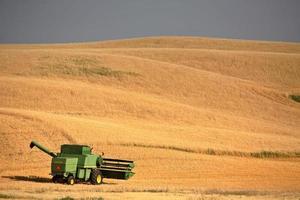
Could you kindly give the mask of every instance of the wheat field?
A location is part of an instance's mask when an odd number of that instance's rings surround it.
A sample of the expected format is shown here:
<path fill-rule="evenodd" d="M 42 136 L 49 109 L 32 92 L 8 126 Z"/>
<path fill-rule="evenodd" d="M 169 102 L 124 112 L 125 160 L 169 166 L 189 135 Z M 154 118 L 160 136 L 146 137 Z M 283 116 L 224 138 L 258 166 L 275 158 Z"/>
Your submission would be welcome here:
<path fill-rule="evenodd" d="M 300 43 L 292 43 L 252 41 L 172 36 L 174 37 L 155 37 L 86 43 L 26 45 L 0 45 L 0 141 L 2 153 L 0 155 L 0 198 L 34 198 L 49 199 L 66 197 L 95 199 L 100 196 L 106 199 L 244 199 L 300 199 L 300 103 L 294 100 L 290 95 L 300 96 Z M 67 143 L 87 144 L 93 146 L 95 152 L 99 153 L 104 152 L 107 157 L 130 159 L 134 160 L 136 164 L 134 177 L 127 181 L 104 180 L 105 184 L 98 186 L 79 184 L 72 186 L 49 183 L 50 157 L 37 150 L 30 150 L 28 144 L 34 139 L 55 151 L 59 151 L 60 144 Z"/>

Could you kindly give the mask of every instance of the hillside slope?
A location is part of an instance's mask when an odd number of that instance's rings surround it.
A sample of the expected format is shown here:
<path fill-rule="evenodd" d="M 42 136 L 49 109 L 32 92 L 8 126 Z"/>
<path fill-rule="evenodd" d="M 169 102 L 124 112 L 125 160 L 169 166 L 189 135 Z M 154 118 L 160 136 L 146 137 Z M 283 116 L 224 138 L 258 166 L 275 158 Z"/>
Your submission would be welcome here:
<path fill-rule="evenodd" d="M 229 40 L 191 37 L 154 37 L 125 40 L 77 44 L 31 45 L 0 45 L 0 145 L 6 152 L 0 155 L 0 190 L 9 190 L 20 187 L 13 177 L 32 175 L 46 177 L 49 170 L 50 158 L 38 151 L 29 149 L 28 145 L 33 138 L 57 152 L 61 143 L 85 143 L 93 146 L 96 152 L 105 152 L 107 156 L 126 158 L 135 160 L 137 164 L 135 177 L 127 182 L 115 182 L 119 185 L 101 185 L 102 190 L 112 191 L 117 190 L 134 191 L 163 190 L 173 191 L 217 190 L 300 191 L 300 166 L 299 162 L 300 142 L 300 103 L 289 98 L 290 94 L 300 95 L 300 44 Z M 27 186 L 22 186 L 22 190 L 31 190 L 32 184 Z M 261 154 L 260 151 L 269 151 L 268 155 Z M 55 188 L 50 183 L 43 187 Z M 267 158 L 255 158 L 267 155 Z"/>

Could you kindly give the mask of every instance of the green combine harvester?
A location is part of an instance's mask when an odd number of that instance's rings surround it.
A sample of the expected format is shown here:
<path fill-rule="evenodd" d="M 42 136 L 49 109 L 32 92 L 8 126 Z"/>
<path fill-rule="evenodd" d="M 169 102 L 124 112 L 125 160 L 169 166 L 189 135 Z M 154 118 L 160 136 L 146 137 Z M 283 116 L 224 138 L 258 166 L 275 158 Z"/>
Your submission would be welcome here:
<path fill-rule="evenodd" d="M 92 154 L 92 147 L 85 145 L 65 144 L 61 145 L 61 153 L 56 153 L 52 152 L 38 143 L 33 140 L 30 144 L 30 148 L 36 147 L 52 157 L 51 167 L 51 171 L 52 179 L 54 183 L 61 182 L 65 182 L 72 185 L 76 182 L 90 182 L 95 185 L 102 184 L 103 178 L 114 179 L 121 179 L 126 180 L 133 176 L 135 172 L 131 172 L 134 167 L 134 162 L 129 160 L 122 160 L 118 159 L 104 158 L 99 155 Z"/>

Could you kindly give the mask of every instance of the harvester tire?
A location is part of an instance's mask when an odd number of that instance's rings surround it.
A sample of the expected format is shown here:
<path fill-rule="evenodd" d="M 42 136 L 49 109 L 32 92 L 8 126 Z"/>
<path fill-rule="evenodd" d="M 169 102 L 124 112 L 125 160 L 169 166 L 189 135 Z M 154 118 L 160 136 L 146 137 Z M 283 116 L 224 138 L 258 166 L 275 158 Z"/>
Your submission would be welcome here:
<path fill-rule="evenodd" d="M 90 179 L 92 184 L 94 185 L 98 185 L 101 184 L 103 179 L 101 171 L 97 169 L 92 169 L 91 175 L 91 179 Z"/>
<path fill-rule="evenodd" d="M 52 182 L 54 183 L 58 183 L 59 179 L 59 177 L 55 175 L 55 176 L 52 177 Z"/>
<path fill-rule="evenodd" d="M 72 185 L 74 185 L 75 181 L 75 179 L 72 175 L 68 177 L 67 180 L 67 184 Z"/>

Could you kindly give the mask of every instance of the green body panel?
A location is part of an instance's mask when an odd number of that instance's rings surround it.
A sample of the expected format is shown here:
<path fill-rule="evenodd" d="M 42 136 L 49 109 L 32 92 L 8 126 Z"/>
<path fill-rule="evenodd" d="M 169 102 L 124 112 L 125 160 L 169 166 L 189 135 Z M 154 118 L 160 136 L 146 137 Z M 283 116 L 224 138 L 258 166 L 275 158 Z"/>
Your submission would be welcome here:
<path fill-rule="evenodd" d="M 75 145 L 67 144 L 61 145 L 61 152 L 56 154 L 52 152 L 46 148 L 36 142 L 32 141 L 30 145 L 31 149 L 35 146 L 52 157 L 51 168 L 51 175 L 54 176 L 64 177 L 66 178 L 71 175 L 78 179 L 86 181 L 90 180 L 92 169 L 96 168 L 100 170 L 103 178 L 120 179 L 126 180 L 135 174 L 131 171 L 134 167 L 133 161 L 107 158 L 104 158 L 99 155 L 92 154 L 92 150 L 89 146 L 85 145 Z"/>
<path fill-rule="evenodd" d="M 82 179 L 86 181 L 90 178 L 91 170 L 90 168 L 78 168 L 77 172 L 77 176 L 75 176 L 79 179 Z"/>
<path fill-rule="evenodd" d="M 85 169 L 83 168 L 79 168 L 77 172 L 77 177 L 80 179 L 84 179 L 85 177 Z"/>
<path fill-rule="evenodd" d="M 78 159 L 78 163 L 77 163 L 79 168 L 95 168 L 101 164 L 97 162 L 99 156 L 95 155 L 85 155 L 69 154 L 62 154 L 58 153 L 58 157 L 65 158 L 76 158 Z"/>
<path fill-rule="evenodd" d="M 98 156 L 94 155 L 82 155 L 84 156 L 79 156 L 79 159 L 78 166 L 82 168 L 96 168 L 97 166 L 97 162 Z"/>
<path fill-rule="evenodd" d="M 76 176 L 77 167 L 78 159 L 78 158 L 59 157 L 54 157 L 53 159 L 52 157 L 51 170 L 51 174 L 55 174 L 66 175 L 71 174 L 75 176 Z"/>
<path fill-rule="evenodd" d="M 89 168 L 85 169 L 85 175 L 84 180 L 87 181 L 90 177 L 91 173 L 91 169 L 87 169 Z"/>

